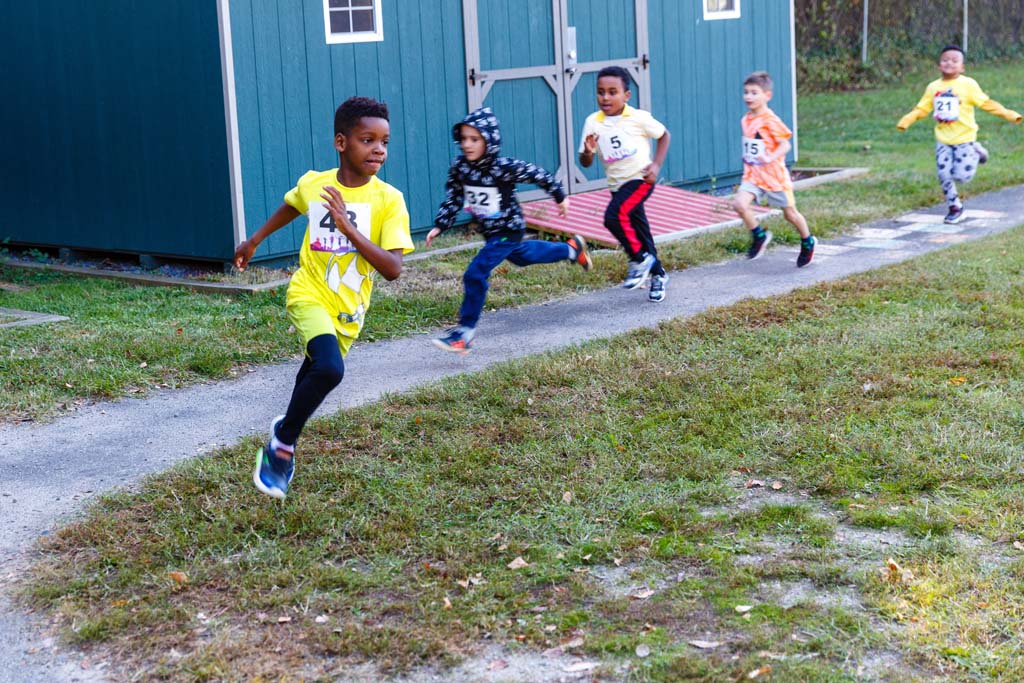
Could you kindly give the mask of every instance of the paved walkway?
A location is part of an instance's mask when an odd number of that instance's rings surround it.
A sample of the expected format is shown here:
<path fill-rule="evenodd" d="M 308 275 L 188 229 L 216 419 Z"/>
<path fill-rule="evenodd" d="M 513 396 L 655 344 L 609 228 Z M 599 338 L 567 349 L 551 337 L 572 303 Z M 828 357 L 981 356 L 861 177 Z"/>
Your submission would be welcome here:
<path fill-rule="evenodd" d="M 795 269 L 796 248 L 775 248 L 755 262 L 741 258 L 672 273 L 667 297 L 662 304 L 647 303 L 645 290 L 629 291 L 613 288 L 545 304 L 484 314 L 472 354 L 463 357 L 438 351 L 429 344 L 429 335 L 355 346 L 348 359 L 343 389 L 328 398 L 320 412 L 362 405 L 388 394 L 461 373 L 479 371 L 495 363 L 618 334 L 754 296 L 767 297 L 893 263 L 968 240 L 980 238 L 1024 223 L 1024 188 L 1020 186 L 972 198 L 964 224 L 942 225 L 943 207 L 877 222 L 819 246 L 811 267 Z M 254 431 L 263 434 L 273 416 L 282 411 L 298 363 L 262 367 L 240 379 L 91 406 L 47 425 L 21 425 L 0 427 L 0 576 L 9 577 L 23 564 L 34 541 L 83 508 L 83 503 L 101 492 L 131 484 L 178 461 L 233 443 Z M 7 606 L 0 587 L 0 683 L 22 683 L 103 680 L 94 666 L 83 670 L 79 653 L 54 653 L 28 619 Z"/>

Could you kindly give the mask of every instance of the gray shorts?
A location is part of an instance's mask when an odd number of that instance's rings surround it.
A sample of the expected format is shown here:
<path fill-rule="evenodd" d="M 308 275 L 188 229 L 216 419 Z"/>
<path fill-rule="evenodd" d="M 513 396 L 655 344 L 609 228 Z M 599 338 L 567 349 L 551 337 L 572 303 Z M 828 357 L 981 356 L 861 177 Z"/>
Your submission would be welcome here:
<path fill-rule="evenodd" d="M 768 206 L 778 208 L 782 208 L 795 207 L 795 199 L 792 190 L 778 191 L 771 191 L 765 190 L 749 182 L 742 182 L 738 189 L 738 192 L 746 192 L 754 196 L 756 203 L 762 204 L 766 201 Z"/>

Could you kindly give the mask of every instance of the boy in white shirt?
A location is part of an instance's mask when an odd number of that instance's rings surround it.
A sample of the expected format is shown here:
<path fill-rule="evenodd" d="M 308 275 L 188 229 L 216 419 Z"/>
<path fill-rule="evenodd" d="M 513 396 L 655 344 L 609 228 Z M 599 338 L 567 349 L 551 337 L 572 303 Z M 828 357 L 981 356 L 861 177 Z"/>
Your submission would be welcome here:
<path fill-rule="evenodd" d="M 669 147 L 670 135 L 666 128 L 648 112 L 628 106 L 630 76 L 623 67 L 609 66 L 598 72 L 597 99 L 600 110 L 588 116 L 583 128 L 579 154 L 580 165 L 590 167 L 598 150 L 613 197 L 605 212 L 604 225 L 618 240 L 628 255 L 630 263 L 623 287 L 634 290 L 651 277 L 648 299 L 653 302 L 663 301 L 668 277 L 659 259 L 643 204 L 652 192 Z M 650 152 L 650 139 L 657 139 L 653 162 Z"/>

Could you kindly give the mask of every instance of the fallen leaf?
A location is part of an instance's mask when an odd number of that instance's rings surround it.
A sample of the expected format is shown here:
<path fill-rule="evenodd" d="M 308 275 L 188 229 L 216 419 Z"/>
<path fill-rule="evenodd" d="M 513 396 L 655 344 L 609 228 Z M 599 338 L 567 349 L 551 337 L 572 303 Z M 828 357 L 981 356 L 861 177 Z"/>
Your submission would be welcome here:
<path fill-rule="evenodd" d="M 772 671 L 771 665 L 766 665 L 751 671 L 746 675 L 746 678 L 752 680 L 757 678 L 763 674 L 766 674 Z"/>
<path fill-rule="evenodd" d="M 762 487 L 765 485 L 764 481 L 756 479 L 751 479 L 746 482 L 745 487 L 749 489 L 757 487 Z"/>
<path fill-rule="evenodd" d="M 913 580 L 914 576 L 912 572 L 908 569 L 904 569 L 892 558 L 887 558 L 887 579 L 894 583 L 908 583 Z"/>
<path fill-rule="evenodd" d="M 641 644 L 636 646 L 635 651 L 636 655 L 641 658 L 644 658 L 650 655 L 651 653 L 650 647 L 645 644 Z"/>
<path fill-rule="evenodd" d="M 562 648 L 569 649 L 580 647 L 584 645 L 584 639 L 581 637 L 575 637 L 562 644 Z"/>
<path fill-rule="evenodd" d="M 188 583 L 188 577 L 186 573 L 179 571 L 172 571 L 168 572 L 168 576 L 178 585 L 184 585 Z"/>
<path fill-rule="evenodd" d="M 584 574 L 589 573 L 590 569 L 586 567 L 578 567 L 573 569 L 574 573 L 580 574 Z"/>
<path fill-rule="evenodd" d="M 491 671 L 500 670 L 508 668 L 509 664 L 506 660 L 501 659 L 497 659 L 490 662 L 487 667 L 487 670 Z"/>
<path fill-rule="evenodd" d="M 588 561 L 592 558 L 592 554 L 588 553 L 588 554 L 583 556 L 581 559 L 584 561 Z"/>
<path fill-rule="evenodd" d="M 288 616 L 281 616 L 277 618 L 277 623 L 282 624 L 286 623 L 290 623 L 292 621 L 292 617 Z"/>
<path fill-rule="evenodd" d="M 508 563 L 507 567 L 514 570 L 528 567 L 530 566 L 528 562 L 524 560 L 521 556 L 517 556 L 514 560 Z"/>
<path fill-rule="evenodd" d="M 622 565 L 622 558 L 613 558 L 613 562 L 617 567 Z"/>
<path fill-rule="evenodd" d="M 456 583 L 463 588 L 468 589 L 470 584 L 469 578 L 465 580 L 456 580 Z"/>
<path fill-rule="evenodd" d="M 446 595 L 443 600 L 445 610 L 449 610 L 452 609 L 452 604 L 450 600 Z"/>
<path fill-rule="evenodd" d="M 139 364 L 140 369 L 141 368 L 145 368 L 148 367 L 148 363 L 144 361 Z"/>
<path fill-rule="evenodd" d="M 780 490 L 783 486 L 783 485 L 780 481 L 776 481 L 772 483 L 771 488 L 774 490 Z"/>
<path fill-rule="evenodd" d="M 314 619 L 315 623 L 321 624 L 326 623 L 329 621 L 329 617 L 326 615 L 319 615 Z"/>
<path fill-rule="evenodd" d="M 692 640 L 687 643 L 700 649 L 712 649 L 720 646 L 722 644 L 718 641 Z"/>
<path fill-rule="evenodd" d="M 742 614 L 746 613 L 752 610 L 754 606 L 748 605 L 738 605 L 734 608 L 736 612 Z"/>
<path fill-rule="evenodd" d="M 736 471 L 740 473 L 746 474 L 750 474 L 751 473 L 751 469 L 745 466 L 740 466 L 736 467 Z"/>
<path fill-rule="evenodd" d="M 564 654 L 564 651 L 562 647 L 552 647 L 542 652 L 542 656 L 547 657 L 558 657 Z"/>
<path fill-rule="evenodd" d="M 563 667 L 563 671 L 570 673 L 590 671 L 596 668 L 600 664 L 597 662 L 584 662 L 586 661 L 576 663 Z"/>
<path fill-rule="evenodd" d="M 1024 544 L 1019 541 L 1015 541 L 1013 544 L 1013 547 L 1019 550 L 1024 550 Z"/>
<path fill-rule="evenodd" d="M 964 384 L 967 380 L 967 378 L 962 376 L 952 377 L 948 382 L 949 384 L 956 386 Z"/>
<path fill-rule="evenodd" d="M 552 632 L 556 631 L 558 627 L 554 624 L 550 624 L 544 627 L 544 631 L 549 633 Z"/>
<path fill-rule="evenodd" d="M 643 600 L 647 599 L 655 594 L 655 591 L 651 589 L 643 589 L 629 595 L 629 599 L 639 600 Z"/>
<path fill-rule="evenodd" d="M 565 491 L 562 496 L 562 503 L 566 504 L 570 504 L 573 499 L 573 495 L 571 491 Z"/>

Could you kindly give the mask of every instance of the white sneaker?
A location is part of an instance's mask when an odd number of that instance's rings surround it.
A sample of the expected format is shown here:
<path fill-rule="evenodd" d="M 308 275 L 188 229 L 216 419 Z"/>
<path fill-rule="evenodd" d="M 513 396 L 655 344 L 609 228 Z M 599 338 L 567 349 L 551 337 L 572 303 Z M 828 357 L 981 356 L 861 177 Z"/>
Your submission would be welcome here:
<path fill-rule="evenodd" d="M 646 254 L 641 262 L 630 262 L 628 270 L 627 276 L 623 283 L 623 288 L 631 290 L 640 287 L 646 280 L 656 260 L 654 256 L 650 254 Z"/>
<path fill-rule="evenodd" d="M 651 276 L 648 298 L 650 302 L 660 302 L 665 299 L 666 291 L 666 286 L 669 279 L 668 274 L 661 274 Z"/>

